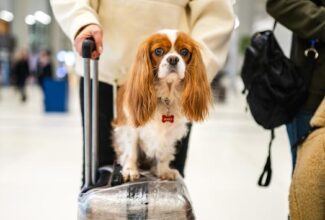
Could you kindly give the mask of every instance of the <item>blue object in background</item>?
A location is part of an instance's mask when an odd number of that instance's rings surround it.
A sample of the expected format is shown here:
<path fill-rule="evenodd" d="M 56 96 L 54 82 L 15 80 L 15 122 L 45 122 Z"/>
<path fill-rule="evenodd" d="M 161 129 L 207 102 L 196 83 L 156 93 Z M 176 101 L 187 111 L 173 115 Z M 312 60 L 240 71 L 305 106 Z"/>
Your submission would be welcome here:
<path fill-rule="evenodd" d="M 10 63 L 8 62 L 1 62 L 0 65 L 0 75 L 1 80 L 0 84 L 2 85 L 6 85 L 6 86 L 10 84 Z"/>
<path fill-rule="evenodd" d="M 45 111 L 48 112 L 67 112 L 68 110 L 68 81 L 66 80 L 61 80 L 45 79 L 44 82 L 44 97 Z"/>

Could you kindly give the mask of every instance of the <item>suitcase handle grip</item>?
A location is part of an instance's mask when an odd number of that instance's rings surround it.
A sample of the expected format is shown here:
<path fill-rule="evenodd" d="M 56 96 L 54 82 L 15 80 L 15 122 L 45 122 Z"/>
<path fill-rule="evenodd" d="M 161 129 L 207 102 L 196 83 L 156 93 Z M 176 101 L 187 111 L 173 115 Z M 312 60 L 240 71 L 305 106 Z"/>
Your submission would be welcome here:
<path fill-rule="evenodd" d="M 91 54 L 96 48 L 95 42 L 93 38 L 88 38 L 83 41 L 82 47 L 82 54 L 84 62 L 84 151 L 85 157 L 84 170 L 85 180 L 83 188 L 84 189 L 95 185 L 97 180 L 98 154 L 98 62 L 99 58 L 95 59 L 91 59 Z M 92 74 L 92 80 L 90 79 Z"/>
<path fill-rule="evenodd" d="M 95 50 L 96 50 L 96 46 L 95 41 L 93 38 L 89 38 L 85 39 L 82 45 L 82 56 L 83 58 L 87 58 L 90 59 L 91 57 L 92 52 Z"/>

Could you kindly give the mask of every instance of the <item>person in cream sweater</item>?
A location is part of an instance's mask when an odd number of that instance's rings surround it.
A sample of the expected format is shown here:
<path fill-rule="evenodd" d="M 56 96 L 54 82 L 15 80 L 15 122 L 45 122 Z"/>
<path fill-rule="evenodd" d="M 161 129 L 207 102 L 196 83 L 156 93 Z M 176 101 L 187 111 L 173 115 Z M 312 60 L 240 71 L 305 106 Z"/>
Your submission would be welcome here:
<path fill-rule="evenodd" d="M 204 62 L 206 66 L 209 80 L 211 81 L 224 64 L 226 59 L 229 45 L 230 37 L 234 27 L 234 16 L 231 0 L 50 0 L 54 14 L 59 24 L 74 46 L 77 56 L 76 70 L 78 74 L 82 75 L 81 45 L 85 38 L 94 37 L 96 44 L 96 51 L 91 55 L 95 58 L 100 55 L 99 72 L 99 166 L 112 164 L 115 158 L 110 139 L 111 122 L 113 117 L 113 84 L 122 85 L 126 80 L 129 69 L 135 56 L 138 45 L 149 35 L 162 29 L 176 29 L 190 34 L 200 45 Z M 178 145 L 176 159 L 172 164 L 183 176 L 190 132 Z M 81 84 L 80 89 L 81 103 L 83 99 L 83 89 Z"/>

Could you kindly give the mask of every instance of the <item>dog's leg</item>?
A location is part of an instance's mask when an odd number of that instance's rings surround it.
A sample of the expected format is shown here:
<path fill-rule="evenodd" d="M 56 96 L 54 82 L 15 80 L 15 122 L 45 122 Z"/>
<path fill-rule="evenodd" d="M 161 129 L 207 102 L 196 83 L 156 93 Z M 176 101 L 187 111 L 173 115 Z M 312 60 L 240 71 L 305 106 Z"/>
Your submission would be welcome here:
<path fill-rule="evenodd" d="M 160 179 L 165 180 L 175 180 L 176 178 L 179 174 L 179 172 L 175 169 L 170 168 L 169 165 L 171 161 L 171 160 L 162 161 L 158 162 L 156 170 L 157 175 Z"/>
<path fill-rule="evenodd" d="M 170 168 L 170 164 L 172 160 L 174 160 L 175 156 L 174 158 L 175 151 L 174 144 L 170 143 L 163 143 L 165 144 L 161 144 L 160 149 L 163 149 L 159 151 L 157 151 L 156 156 L 157 163 L 156 168 L 154 171 L 155 175 L 164 180 L 175 180 L 176 178 L 179 174 L 179 172 L 175 169 Z"/>
<path fill-rule="evenodd" d="M 137 166 L 138 158 L 138 142 L 137 144 L 138 138 L 137 131 L 134 129 L 130 129 L 132 130 L 127 136 L 126 140 L 124 140 L 124 143 L 123 152 L 120 158 L 120 160 L 122 167 L 122 176 L 123 174 L 124 181 L 133 181 L 139 178 L 140 176 L 139 171 Z"/>

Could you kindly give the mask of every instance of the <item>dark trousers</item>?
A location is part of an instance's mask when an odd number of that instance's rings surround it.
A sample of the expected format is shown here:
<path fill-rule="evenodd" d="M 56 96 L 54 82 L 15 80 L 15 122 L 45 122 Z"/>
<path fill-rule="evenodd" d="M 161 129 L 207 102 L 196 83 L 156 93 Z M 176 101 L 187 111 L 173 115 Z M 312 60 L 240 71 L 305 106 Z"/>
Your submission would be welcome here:
<path fill-rule="evenodd" d="M 297 144 L 300 139 L 307 134 L 307 133 L 310 129 L 310 127 L 309 123 L 314 113 L 313 111 L 300 111 L 294 118 L 291 122 L 286 125 L 287 132 L 290 144 L 291 149 L 292 161 L 292 170 L 294 171 L 296 163 L 297 151 Z"/>
<path fill-rule="evenodd" d="M 99 97 L 98 96 L 99 108 L 98 118 L 99 116 L 98 127 L 99 132 L 98 141 L 98 163 L 99 167 L 106 165 L 112 165 L 116 157 L 115 153 L 112 147 L 112 139 L 111 141 L 112 133 L 112 129 L 111 122 L 113 119 L 113 87 L 110 85 L 99 81 L 98 91 Z M 175 156 L 175 160 L 172 162 L 171 166 L 175 168 L 179 171 L 182 176 L 184 176 L 184 170 L 191 128 L 192 124 L 188 124 L 189 131 L 186 137 L 177 143 L 177 152 Z M 83 78 L 81 78 L 80 83 L 80 99 L 82 118 L 82 125 L 84 129 L 84 109 L 83 102 L 84 104 L 84 99 Z M 85 156 L 84 154 L 85 150 L 85 146 L 83 143 L 83 167 L 82 180 L 84 183 L 84 170 Z M 83 133 L 83 141 L 84 139 L 84 131 Z"/>
<path fill-rule="evenodd" d="M 21 101 L 25 102 L 27 98 L 26 91 L 25 79 L 24 81 L 20 81 L 20 79 L 17 83 L 16 87 L 21 96 Z"/>

